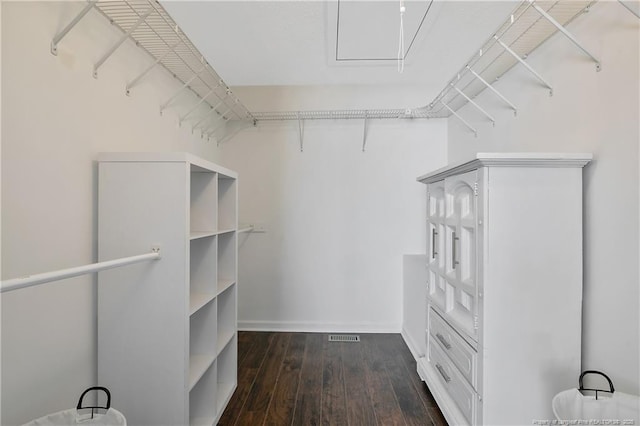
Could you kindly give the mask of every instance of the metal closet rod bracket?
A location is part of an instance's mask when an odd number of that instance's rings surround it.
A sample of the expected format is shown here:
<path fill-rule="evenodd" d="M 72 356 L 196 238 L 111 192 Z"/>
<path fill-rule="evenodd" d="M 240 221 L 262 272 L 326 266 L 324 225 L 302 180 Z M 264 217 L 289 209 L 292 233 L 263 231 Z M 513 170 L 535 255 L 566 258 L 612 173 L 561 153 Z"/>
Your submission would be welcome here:
<path fill-rule="evenodd" d="M 450 107 L 445 102 L 441 100 L 440 103 L 448 110 L 466 126 L 469 130 L 473 132 L 475 137 L 477 138 L 477 130 L 473 127 L 465 120 L 455 111 Z"/>
<path fill-rule="evenodd" d="M 452 83 L 451 82 L 451 87 L 456 91 L 462 96 L 472 105 L 486 117 L 491 121 L 493 127 L 494 125 L 495 128 L 495 119 L 484 109 L 468 96 L 461 90 Z"/>
<path fill-rule="evenodd" d="M 494 39 L 501 45 L 503 49 L 511 55 L 520 63 L 532 74 L 545 86 L 549 89 L 549 95 L 552 96 L 553 94 L 553 87 L 537 72 L 522 58 L 515 52 L 496 35 L 494 35 Z"/>
<path fill-rule="evenodd" d="M 246 124 L 246 126 L 239 125 L 230 133 L 227 132 L 221 139 L 216 138 L 217 142 L 217 147 L 225 143 L 232 138 L 242 130 L 250 127 L 255 126 L 255 119 L 253 120 L 243 120 L 235 121 L 235 123 Z"/>
<path fill-rule="evenodd" d="M 193 125 L 192 129 L 192 133 L 202 125 L 209 122 L 212 118 L 216 116 L 216 114 L 220 115 L 216 108 L 221 106 L 229 96 L 229 91 L 227 88 L 227 93 L 216 105 L 211 107 L 211 109 L 206 113 L 204 115 L 197 123 Z M 205 126 L 201 127 L 203 131 L 209 127 L 210 125 Z"/>
<path fill-rule="evenodd" d="M 515 116 L 517 116 L 517 108 L 504 96 L 496 89 L 477 73 L 468 65 L 466 67 L 485 87 L 489 89 L 495 94 L 513 110 Z"/>
<path fill-rule="evenodd" d="M 124 33 L 118 41 L 100 58 L 94 66 L 93 73 L 93 77 L 97 78 L 98 74 L 98 70 L 115 51 L 122 45 L 141 24 L 151 15 L 155 8 L 150 7 L 144 14 L 140 15 L 138 21 Z"/>
<path fill-rule="evenodd" d="M 368 114 L 365 110 L 364 124 L 363 131 L 363 135 L 362 152 L 365 152 L 366 142 L 368 134 L 368 123 L 369 125 L 368 118 Z"/>
<path fill-rule="evenodd" d="M 594 61 L 596 66 L 596 70 L 598 73 L 601 69 L 601 64 L 599 60 L 593 55 L 584 47 L 580 43 L 576 38 L 549 14 L 546 11 L 536 4 L 534 0 L 529 0 L 532 6 L 535 10 L 555 27 L 563 34 L 575 45 L 580 49 Z"/>
<path fill-rule="evenodd" d="M 198 78 L 201 73 L 204 72 L 207 67 L 207 64 L 204 64 L 202 68 L 194 73 L 194 75 L 189 78 L 186 82 L 184 82 L 180 89 L 175 92 L 171 97 L 160 106 L 160 115 L 162 115 L 164 110 L 193 82 L 197 78 Z M 205 62 L 203 58 L 201 58 L 201 62 Z"/>
<path fill-rule="evenodd" d="M 638 18 L 640 18 L 640 14 L 634 10 L 626 4 L 625 4 L 623 0 L 618 0 L 619 3 Z"/>
<path fill-rule="evenodd" d="M 183 42 L 182 38 L 179 41 L 172 46 L 169 46 L 169 49 L 161 56 L 156 59 L 153 64 L 152 64 L 140 74 L 129 83 L 125 86 L 125 95 L 130 96 L 131 89 L 134 87 L 171 53 L 175 53 L 175 51 Z"/>
<path fill-rule="evenodd" d="M 93 0 L 88 3 L 78 15 L 62 30 L 54 36 L 51 42 L 50 50 L 53 55 L 57 57 L 57 48 L 59 43 L 76 24 L 97 4 L 97 0 Z"/>
<path fill-rule="evenodd" d="M 299 114 L 297 119 L 298 123 L 299 137 L 300 148 L 300 152 L 303 152 L 304 129 L 304 119 L 301 118 Z"/>
<path fill-rule="evenodd" d="M 216 85 L 216 86 L 203 96 L 200 99 L 186 114 L 180 117 L 178 122 L 180 127 L 184 121 L 194 112 L 195 112 L 200 105 L 204 102 L 205 102 L 208 97 L 213 94 L 218 87 L 220 87 L 220 84 Z"/>
<path fill-rule="evenodd" d="M 209 137 L 214 134 L 222 125 L 229 121 L 230 117 L 226 117 L 226 114 L 232 111 L 232 107 L 227 107 L 227 109 L 217 118 L 205 128 L 203 126 L 203 132 L 207 133 Z"/>

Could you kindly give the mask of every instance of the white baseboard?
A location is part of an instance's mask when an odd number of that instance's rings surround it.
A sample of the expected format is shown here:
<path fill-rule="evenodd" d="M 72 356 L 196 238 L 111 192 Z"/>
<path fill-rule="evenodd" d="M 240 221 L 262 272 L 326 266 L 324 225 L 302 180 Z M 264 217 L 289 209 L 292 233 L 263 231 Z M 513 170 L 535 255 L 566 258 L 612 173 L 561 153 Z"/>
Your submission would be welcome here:
<path fill-rule="evenodd" d="M 411 336 L 403 326 L 401 333 L 403 338 L 414 358 L 416 362 L 421 358 L 425 356 L 424 351 L 425 350 L 419 349 L 423 346 L 417 343 Z"/>
<path fill-rule="evenodd" d="M 269 321 L 246 321 L 238 320 L 238 329 L 242 331 L 264 331 L 287 332 L 314 332 L 331 333 L 335 332 L 348 333 L 401 333 L 401 324 L 377 323 L 338 323 L 316 322 Z"/>

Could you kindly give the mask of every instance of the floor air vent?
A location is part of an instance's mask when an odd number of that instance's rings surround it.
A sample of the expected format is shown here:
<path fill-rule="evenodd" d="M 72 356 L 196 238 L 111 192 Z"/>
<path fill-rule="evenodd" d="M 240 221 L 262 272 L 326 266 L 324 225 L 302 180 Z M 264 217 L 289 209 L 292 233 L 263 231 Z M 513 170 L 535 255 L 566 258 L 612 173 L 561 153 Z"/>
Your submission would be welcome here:
<path fill-rule="evenodd" d="M 335 335 L 331 334 L 330 336 L 329 334 L 329 341 L 332 342 L 360 342 L 360 336 L 358 335 Z"/>

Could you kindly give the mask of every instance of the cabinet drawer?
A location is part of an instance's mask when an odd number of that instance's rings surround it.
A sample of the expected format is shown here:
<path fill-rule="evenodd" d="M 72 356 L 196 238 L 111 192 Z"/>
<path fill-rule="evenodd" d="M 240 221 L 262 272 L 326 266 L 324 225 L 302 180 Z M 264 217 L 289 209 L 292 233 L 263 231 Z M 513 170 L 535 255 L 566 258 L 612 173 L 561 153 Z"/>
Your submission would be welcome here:
<path fill-rule="evenodd" d="M 430 307 L 429 312 L 429 332 L 438 345 L 457 367 L 468 382 L 475 388 L 477 388 L 476 377 L 477 353 L 450 325 L 446 323 L 434 309 Z"/>
<path fill-rule="evenodd" d="M 428 348 L 428 355 L 429 363 L 434 370 L 440 381 L 447 391 L 452 400 L 456 403 L 461 412 L 470 424 L 474 424 L 474 415 L 476 407 L 477 396 L 473 389 L 465 379 L 461 375 L 456 367 L 443 352 L 440 348 L 440 346 L 433 337 L 430 337 Z"/>

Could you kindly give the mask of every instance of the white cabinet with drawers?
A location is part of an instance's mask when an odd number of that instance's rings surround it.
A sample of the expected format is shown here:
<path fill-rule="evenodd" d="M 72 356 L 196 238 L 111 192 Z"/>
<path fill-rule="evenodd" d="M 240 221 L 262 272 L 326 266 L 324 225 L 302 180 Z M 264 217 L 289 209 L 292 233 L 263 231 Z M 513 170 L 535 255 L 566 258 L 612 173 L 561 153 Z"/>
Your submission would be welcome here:
<path fill-rule="evenodd" d="M 448 422 L 452 424 L 531 424 L 538 420 L 552 420 L 551 399 L 560 391 L 574 386 L 580 372 L 582 288 L 582 169 L 591 159 L 591 154 L 501 153 L 497 154 L 478 154 L 472 160 L 447 167 L 417 178 L 427 185 L 427 300 L 424 307 L 428 325 L 425 331 L 426 356 L 418 360 L 418 372 L 429 388 Z"/>

